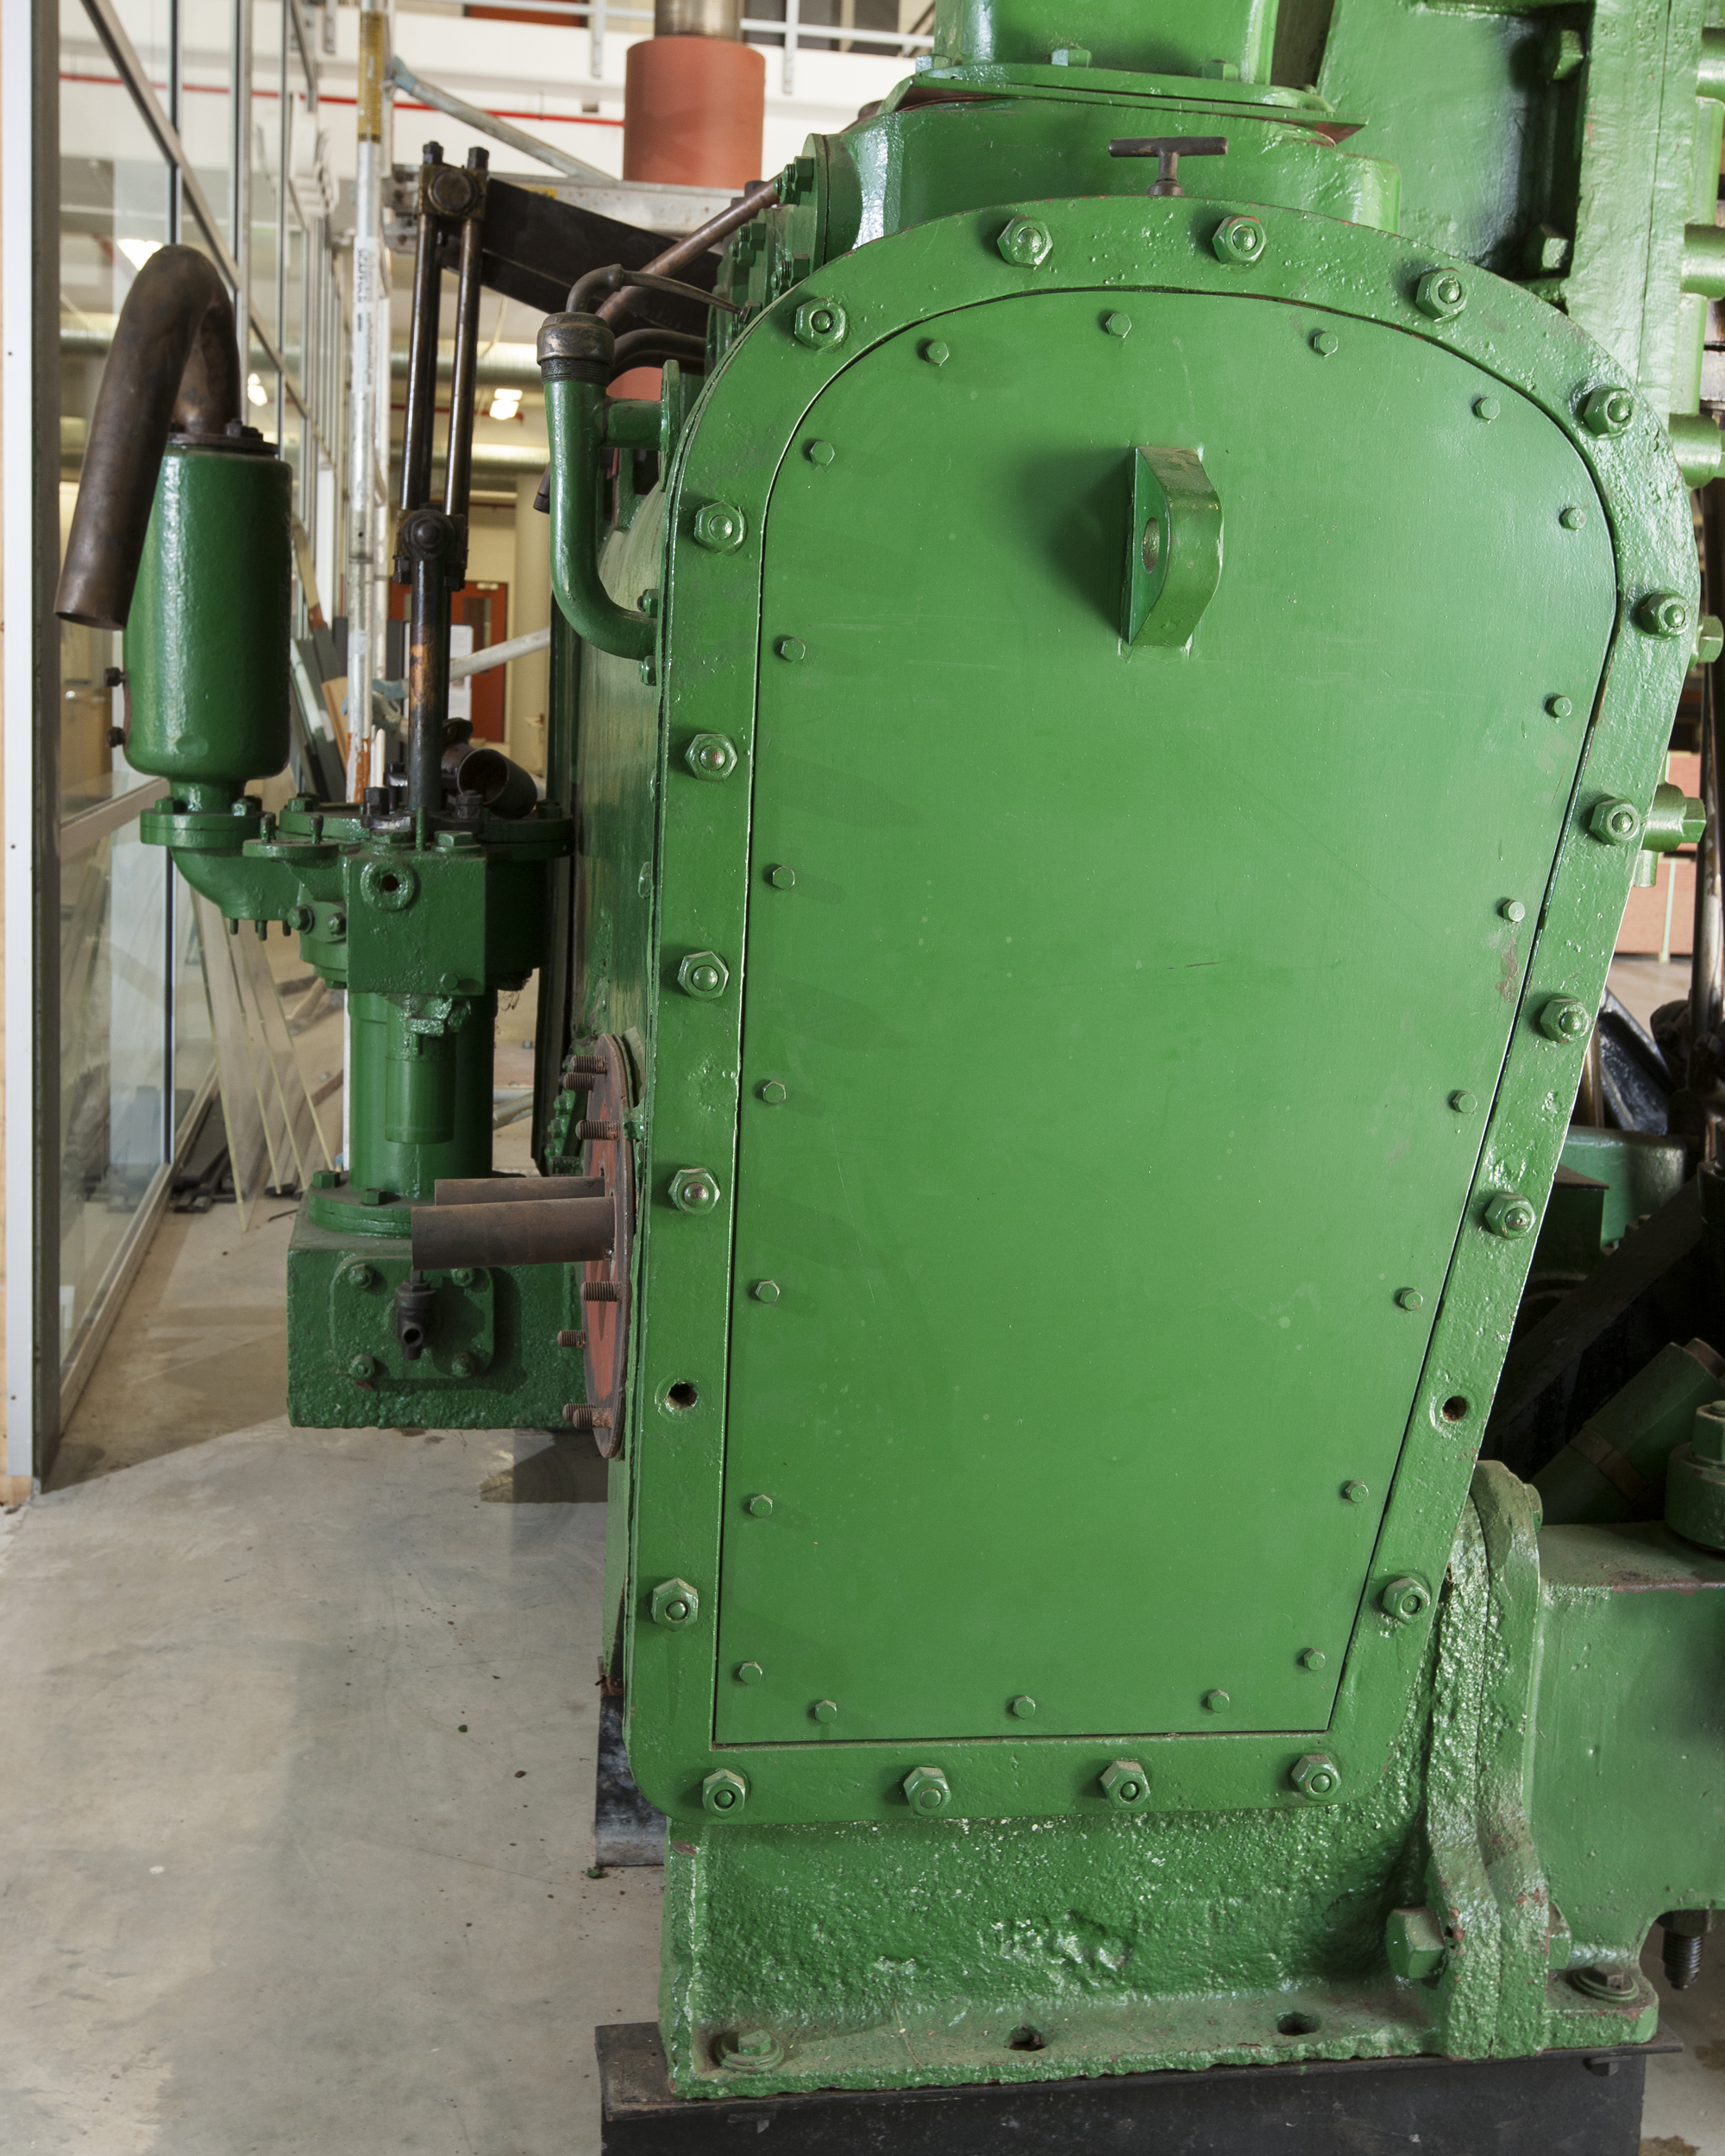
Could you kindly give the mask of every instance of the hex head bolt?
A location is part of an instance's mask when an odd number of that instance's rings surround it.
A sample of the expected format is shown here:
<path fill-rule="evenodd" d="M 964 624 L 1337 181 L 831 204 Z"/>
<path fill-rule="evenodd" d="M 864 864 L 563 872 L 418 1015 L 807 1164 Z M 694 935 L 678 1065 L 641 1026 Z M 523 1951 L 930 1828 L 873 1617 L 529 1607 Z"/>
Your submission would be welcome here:
<path fill-rule="evenodd" d="M 997 241 L 997 249 L 1003 260 L 1014 267 L 1038 268 L 1048 261 L 1053 251 L 1053 239 L 1048 226 L 1036 219 L 1014 216 L 1001 231 Z"/>
<path fill-rule="evenodd" d="M 1220 262 L 1236 267 L 1251 267 L 1263 260 L 1267 251 L 1267 235 L 1258 218 L 1245 216 L 1232 216 L 1223 220 L 1211 237 L 1212 251 Z"/>
<path fill-rule="evenodd" d="M 1105 1799 L 1113 1806 L 1123 1809 L 1136 1809 L 1147 1800 L 1150 1789 L 1149 1777 L 1140 1764 L 1133 1760 L 1116 1760 L 1098 1777 Z"/>
<path fill-rule="evenodd" d="M 950 1801 L 950 1789 L 944 1771 L 938 1767 L 917 1766 L 907 1774 L 901 1785 L 906 1801 L 913 1810 L 923 1815 L 932 1815 L 946 1809 Z"/>
<path fill-rule="evenodd" d="M 1633 394 L 1625 388 L 1603 385 L 1592 390 L 1582 403 L 1579 416 L 1583 425 L 1594 436 L 1604 438 L 1618 436 L 1626 431 L 1634 418 L 1635 403 Z"/>
<path fill-rule="evenodd" d="M 734 746 L 724 736 L 711 732 L 701 732 L 693 736 L 685 752 L 684 761 L 694 776 L 711 781 L 723 780 L 737 768 L 737 758 Z"/>
<path fill-rule="evenodd" d="M 1491 1199 L 1485 1208 L 1484 1224 L 1489 1232 L 1502 1238 L 1513 1239 L 1523 1237 L 1532 1232 L 1537 1219 L 1536 1209 L 1527 1200 L 1514 1194 L 1500 1194 Z"/>
<path fill-rule="evenodd" d="M 1413 299 L 1417 310 L 1436 322 L 1450 321 L 1463 313 L 1467 304 L 1467 288 L 1465 279 L 1454 271 L 1435 270 L 1427 273 L 1417 281 Z"/>
<path fill-rule="evenodd" d="M 1310 1802 L 1330 1802 L 1340 1795 L 1341 1777 L 1339 1771 L 1331 1756 L 1319 1752 L 1302 1756 L 1289 1771 L 1289 1784 L 1300 1794 Z"/>
<path fill-rule="evenodd" d="M 1109 141 L 1109 155 L 1118 158 L 1155 156 L 1157 160 L 1157 173 L 1147 193 L 1151 197 L 1183 197 L 1184 191 L 1177 183 L 1178 161 L 1182 156 L 1225 156 L 1228 147 L 1226 137 L 1183 137 L 1166 136 L 1152 138 L 1121 138 Z"/>
<path fill-rule="evenodd" d="M 1625 799 L 1608 798 L 1596 803 L 1589 815 L 1587 827 L 1590 834 L 1604 844 L 1627 846 L 1639 842 L 1642 830 L 1642 817 L 1634 804 Z"/>

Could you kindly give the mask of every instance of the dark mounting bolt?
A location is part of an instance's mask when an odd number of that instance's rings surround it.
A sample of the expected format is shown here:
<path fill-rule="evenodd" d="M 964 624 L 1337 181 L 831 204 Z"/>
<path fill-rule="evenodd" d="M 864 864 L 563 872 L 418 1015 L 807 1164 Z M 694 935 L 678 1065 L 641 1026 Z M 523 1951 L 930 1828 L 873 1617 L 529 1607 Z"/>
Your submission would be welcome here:
<path fill-rule="evenodd" d="M 124 747 L 126 738 L 123 728 L 111 725 L 106 731 L 106 743 L 110 749 Z"/>
<path fill-rule="evenodd" d="M 623 1299 L 623 1287 L 618 1282 L 583 1282 L 581 1294 L 583 1302 L 620 1303 Z"/>
<path fill-rule="evenodd" d="M 1682 1909 L 1667 1911 L 1656 1921 L 1663 1927 L 1662 1956 L 1665 1978 L 1673 1990 L 1688 1989 L 1698 1977 L 1702 1965 L 1703 1937 L 1713 1928 L 1716 1915 L 1711 1909 Z"/>
<path fill-rule="evenodd" d="M 103 670 L 103 685 L 110 690 L 123 687 L 126 678 L 122 668 L 116 666 L 109 666 Z"/>
<path fill-rule="evenodd" d="M 616 1122 L 580 1119 L 573 1125 L 573 1136 L 576 1140 L 613 1141 L 619 1139 L 623 1135 L 622 1125 Z"/>
<path fill-rule="evenodd" d="M 577 1430 L 594 1431 L 598 1430 L 609 1431 L 612 1426 L 612 1416 L 608 1409 L 586 1404 L 571 1404 L 565 1407 L 563 1412 L 571 1426 Z"/>
<path fill-rule="evenodd" d="M 1226 137 L 1123 138 L 1109 141 L 1109 154 L 1115 158 L 1157 156 L 1158 162 L 1157 177 L 1148 191 L 1151 197 L 1177 197 L 1184 195 L 1176 180 L 1180 156 L 1225 156 L 1228 145 Z"/>
<path fill-rule="evenodd" d="M 605 1075 L 606 1066 L 603 1056 L 593 1054 L 575 1054 L 569 1056 L 564 1066 L 564 1075 L 566 1079 L 580 1075 L 602 1076 Z"/>
<path fill-rule="evenodd" d="M 581 1350 L 586 1344 L 586 1337 L 584 1332 L 566 1330 L 558 1331 L 555 1336 L 555 1345 L 561 1349 Z"/>
<path fill-rule="evenodd" d="M 411 547 L 417 553 L 425 556 L 433 556 L 442 552 L 450 536 L 451 528 L 448 518 L 440 511 L 426 511 L 415 517 L 409 523 L 405 536 Z"/>
<path fill-rule="evenodd" d="M 1665 1974 L 1672 1989 L 1680 1990 L 1689 1988 L 1700 1975 L 1703 1953 L 1703 1939 L 1667 1929 L 1663 1934 L 1662 1954 Z"/>
<path fill-rule="evenodd" d="M 397 1288 L 395 1295 L 395 1332 L 405 1359 L 411 1363 L 419 1359 L 429 1337 L 436 1291 L 417 1269 Z"/>

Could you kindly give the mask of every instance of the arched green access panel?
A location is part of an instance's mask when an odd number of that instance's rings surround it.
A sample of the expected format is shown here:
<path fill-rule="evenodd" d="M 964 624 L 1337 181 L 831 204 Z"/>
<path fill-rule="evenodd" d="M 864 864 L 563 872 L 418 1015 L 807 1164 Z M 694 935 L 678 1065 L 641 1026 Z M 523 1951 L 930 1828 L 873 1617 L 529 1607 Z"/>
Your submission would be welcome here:
<path fill-rule="evenodd" d="M 782 463 L 767 520 L 753 807 L 715 1738 L 724 1744 L 1320 1729 L 1329 1719 L 1568 806 L 1616 605 L 1611 543 L 1590 475 L 1550 418 L 1455 354 L 1392 329 L 1245 296 L 1059 291 L 971 306 L 869 350 L 823 391 Z M 1132 462 L 1140 445 L 1195 451 L 1223 512 L 1220 578 L 1185 649 L 1120 636 Z"/>

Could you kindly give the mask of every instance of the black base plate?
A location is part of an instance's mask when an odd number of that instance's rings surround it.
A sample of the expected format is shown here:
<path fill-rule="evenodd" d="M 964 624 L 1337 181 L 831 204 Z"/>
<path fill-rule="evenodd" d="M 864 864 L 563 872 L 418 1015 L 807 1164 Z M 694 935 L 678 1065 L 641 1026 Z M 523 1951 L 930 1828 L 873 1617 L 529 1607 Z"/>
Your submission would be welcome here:
<path fill-rule="evenodd" d="M 1418 2059 L 1212 2069 L 1031 2084 L 680 2101 L 670 2091 L 657 2027 L 641 2023 L 601 2026 L 595 2034 L 603 2088 L 603 2156 L 695 2156 L 756 2146 L 770 2132 L 786 2156 L 1057 2156 L 1092 2147 L 1116 2156 L 1638 2156 L 1647 2056 L 1682 2048 L 1674 2042 L 1477 2063 Z"/>

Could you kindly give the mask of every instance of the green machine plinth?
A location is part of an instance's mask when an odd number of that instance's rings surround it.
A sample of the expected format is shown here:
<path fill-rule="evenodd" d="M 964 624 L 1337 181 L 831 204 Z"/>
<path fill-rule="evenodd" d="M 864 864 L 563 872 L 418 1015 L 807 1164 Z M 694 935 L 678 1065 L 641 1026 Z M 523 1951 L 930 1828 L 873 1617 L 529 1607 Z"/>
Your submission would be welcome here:
<path fill-rule="evenodd" d="M 583 805 L 576 1031 L 627 1031 L 643 1064 L 639 1279 L 604 1632 L 637 1783 L 669 1819 L 662 2032 L 680 2095 L 888 2087 L 1419 2053 L 1476 2059 L 1643 2040 L 1656 2015 L 1637 1958 L 1654 1921 L 1725 1896 L 1715 1689 L 1725 1567 L 1660 1527 L 1540 1531 L 1535 1495 L 1477 1457 L 1633 877 L 1695 824 L 1659 793 L 1673 711 L 1701 630 L 1691 505 L 1658 405 L 1559 307 L 1397 225 L 1396 171 L 1336 148 L 1352 122 L 1262 82 L 1236 10 L 1106 10 L 1098 47 L 1209 38 L 1183 81 L 970 41 L 979 5 L 942 8 L 935 62 L 842 137 L 814 142 L 722 268 L 714 365 L 656 493 L 619 498 L 596 590 L 585 542 L 602 402 L 573 378 L 593 321 L 571 310 L 543 332 L 559 601 L 584 636 L 575 776 Z M 1108 147 L 1155 132 L 1208 143 L 1172 193 Z M 1628 1799 L 1665 1761 L 1673 1786 L 1653 1833 Z"/>

